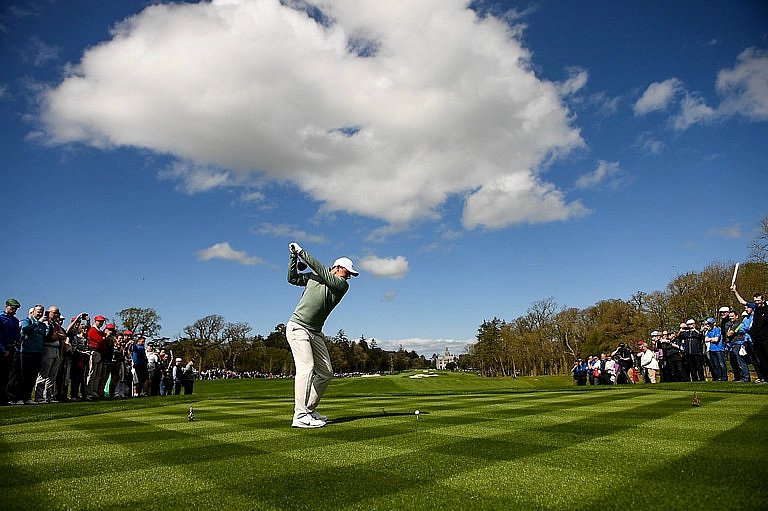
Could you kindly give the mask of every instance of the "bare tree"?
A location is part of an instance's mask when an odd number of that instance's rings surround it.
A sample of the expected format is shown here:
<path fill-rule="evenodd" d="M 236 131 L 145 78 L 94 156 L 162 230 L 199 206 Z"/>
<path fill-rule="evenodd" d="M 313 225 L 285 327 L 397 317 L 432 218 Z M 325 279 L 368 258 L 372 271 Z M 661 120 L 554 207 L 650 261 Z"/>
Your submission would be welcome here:
<path fill-rule="evenodd" d="M 750 250 L 749 259 L 753 262 L 761 263 L 765 264 L 768 263 L 768 215 L 764 215 L 760 222 L 759 232 L 750 245 Z"/>

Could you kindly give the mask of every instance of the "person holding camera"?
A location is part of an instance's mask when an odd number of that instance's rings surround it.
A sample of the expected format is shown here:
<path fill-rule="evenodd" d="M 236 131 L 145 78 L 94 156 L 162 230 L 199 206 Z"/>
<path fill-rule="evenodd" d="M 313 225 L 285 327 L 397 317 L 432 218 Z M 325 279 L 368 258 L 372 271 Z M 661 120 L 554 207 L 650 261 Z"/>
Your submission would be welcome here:
<path fill-rule="evenodd" d="M 677 335 L 671 332 L 663 333 L 661 344 L 664 362 L 669 377 L 668 381 L 677 382 L 681 382 L 685 380 L 685 373 L 683 368 L 682 351 L 682 346 L 680 340 Z M 681 323 L 681 329 L 684 326 Z"/>
<path fill-rule="evenodd" d="M 62 317 L 59 308 L 55 306 L 51 306 L 45 314 L 44 319 L 48 326 L 48 330 L 44 339 L 40 370 L 35 383 L 35 401 L 39 403 L 47 403 L 58 402 L 55 398 L 54 389 L 61 359 L 62 344 L 66 338 L 66 333 L 62 326 Z"/>
<path fill-rule="evenodd" d="M 9 384 L 9 397 L 17 404 L 37 404 L 33 398 L 35 383 L 41 367 L 42 361 L 44 340 L 48 332 L 48 325 L 44 307 L 39 304 L 30 309 L 28 317 L 21 321 L 21 342 L 18 360 L 20 364 L 14 366 L 14 372 L 18 371 L 18 377 L 14 379 L 14 374 L 11 375 L 11 380 L 17 382 L 13 390 Z M 12 391 L 14 395 L 10 396 Z"/>
<path fill-rule="evenodd" d="M 69 396 L 71 401 L 78 401 L 86 398 L 85 372 L 87 368 L 89 360 L 89 342 L 87 338 L 87 334 L 90 327 L 90 319 L 87 313 L 81 313 L 75 320 L 75 327 L 68 329 L 68 333 L 72 350 L 72 360 L 70 366 L 70 391 Z"/>
<path fill-rule="evenodd" d="M 617 384 L 626 384 L 633 383 L 628 372 L 633 366 L 633 360 L 632 351 L 627 347 L 625 343 L 619 343 L 618 347 L 610 356 L 617 361 L 619 368 L 619 373 L 616 380 Z"/>
<path fill-rule="evenodd" d="M 585 386 L 587 381 L 588 365 L 580 358 L 575 361 L 575 362 L 571 370 L 574 378 L 574 383 L 578 386 Z"/>

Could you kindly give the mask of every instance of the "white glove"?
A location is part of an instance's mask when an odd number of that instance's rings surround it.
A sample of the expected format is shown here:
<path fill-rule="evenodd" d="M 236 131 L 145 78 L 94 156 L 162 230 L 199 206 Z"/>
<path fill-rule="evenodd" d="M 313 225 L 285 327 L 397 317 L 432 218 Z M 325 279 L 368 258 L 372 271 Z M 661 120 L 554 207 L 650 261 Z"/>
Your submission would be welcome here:
<path fill-rule="evenodd" d="M 297 243 L 293 242 L 289 244 L 289 248 L 291 252 L 292 253 L 298 255 L 302 250 L 301 246 Z"/>

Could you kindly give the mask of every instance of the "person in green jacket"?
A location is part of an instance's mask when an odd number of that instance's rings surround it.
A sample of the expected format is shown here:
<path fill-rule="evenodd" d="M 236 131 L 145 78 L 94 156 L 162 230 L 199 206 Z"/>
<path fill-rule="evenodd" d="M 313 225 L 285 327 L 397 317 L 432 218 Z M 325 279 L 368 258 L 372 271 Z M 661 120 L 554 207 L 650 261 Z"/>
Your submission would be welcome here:
<path fill-rule="evenodd" d="M 316 428 L 325 426 L 329 418 L 318 413 L 316 409 L 333 375 L 331 359 L 325 343 L 325 338 L 322 329 L 327 318 L 349 289 L 348 279 L 359 274 L 349 258 L 343 257 L 336 260 L 331 268 L 327 268 L 304 250 L 296 243 L 291 243 L 289 247 L 290 253 L 288 276 L 288 283 L 305 288 L 299 302 L 286 326 L 286 336 L 292 352 L 296 369 L 295 384 L 295 403 L 292 427 L 301 428 Z M 300 273 L 297 267 L 300 263 L 299 257 L 311 268 L 311 272 Z"/>

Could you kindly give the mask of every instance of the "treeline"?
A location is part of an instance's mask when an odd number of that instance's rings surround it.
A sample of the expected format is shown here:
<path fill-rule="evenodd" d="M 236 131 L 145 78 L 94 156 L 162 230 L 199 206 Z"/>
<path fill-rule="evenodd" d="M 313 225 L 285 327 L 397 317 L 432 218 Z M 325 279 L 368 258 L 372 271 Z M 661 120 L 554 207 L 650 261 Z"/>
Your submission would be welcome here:
<path fill-rule="evenodd" d="M 280 324 L 267 336 L 252 333 L 252 328 L 246 323 L 228 323 L 222 315 L 214 314 L 200 319 L 184 328 L 184 337 L 165 343 L 163 348 L 186 360 L 194 357 L 196 367 L 201 370 L 216 368 L 235 371 L 254 371 L 266 374 L 292 374 L 294 370 L 293 359 L 286 336 L 286 324 Z M 392 372 L 430 367 L 430 362 L 414 351 L 408 352 L 401 347 L 398 351 L 386 351 L 378 347 L 375 339 L 361 338 L 355 341 L 347 338 L 342 329 L 334 336 L 329 336 L 326 340 L 335 373 L 357 373 Z"/>
<path fill-rule="evenodd" d="M 663 291 L 639 292 L 627 300 L 616 299 L 604 300 L 584 309 L 560 307 L 552 297 L 534 302 L 524 315 L 508 322 L 497 318 L 484 321 L 478 330 L 476 343 L 466 347 L 466 354 L 460 356 L 458 368 L 475 370 L 487 376 L 538 375 L 563 374 L 568 373 L 575 359 L 612 352 L 622 341 L 634 349 L 639 341 L 648 341 L 650 331 L 666 329 L 677 332 L 680 323 L 692 318 L 698 322 L 709 317 L 718 318 L 717 311 L 719 307 L 727 305 L 738 311 L 743 310 L 730 289 L 734 266 L 730 263 L 715 262 L 700 272 L 691 272 L 675 277 Z M 737 286 L 742 296 L 748 299 L 756 292 L 768 293 L 768 264 L 764 260 L 742 264 L 738 274 Z"/>

